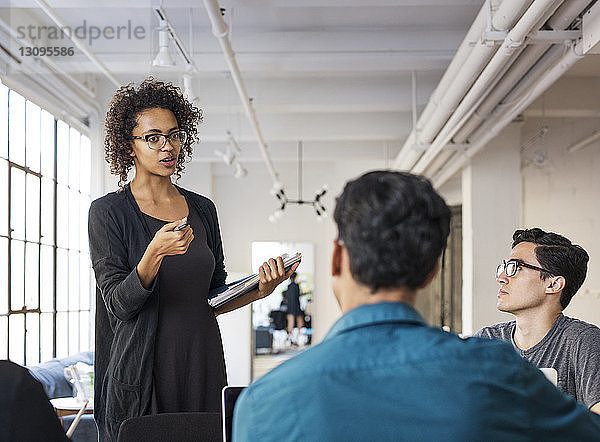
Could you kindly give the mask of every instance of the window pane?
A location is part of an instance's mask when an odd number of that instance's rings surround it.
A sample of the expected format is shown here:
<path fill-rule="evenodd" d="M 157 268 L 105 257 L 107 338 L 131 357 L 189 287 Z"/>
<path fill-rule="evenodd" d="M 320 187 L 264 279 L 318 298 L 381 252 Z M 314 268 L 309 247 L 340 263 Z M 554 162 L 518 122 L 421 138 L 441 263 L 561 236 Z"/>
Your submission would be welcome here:
<path fill-rule="evenodd" d="M 69 354 L 74 354 L 79 352 L 79 312 L 69 312 Z"/>
<path fill-rule="evenodd" d="M 69 160 L 70 164 L 69 171 L 69 187 L 73 190 L 79 190 L 79 183 L 80 161 L 80 134 L 75 128 L 70 128 Z"/>
<path fill-rule="evenodd" d="M 26 315 L 26 364 L 29 365 L 37 364 L 40 362 L 39 357 L 40 332 L 39 327 L 39 313 L 30 313 Z"/>
<path fill-rule="evenodd" d="M 37 172 L 40 172 L 40 113 L 41 109 L 36 105 L 28 100 L 26 103 L 26 165 L 31 169 Z"/>
<path fill-rule="evenodd" d="M 0 314 L 4 314 L 8 312 L 8 270 L 9 272 L 8 263 L 8 238 L 0 238 Z M 0 340 L 2 339 L 2 335 L 0 330 Z"/>
<path fill-rule="evenodd" d="M 54 271 L 54 258 L 53 247 L 41 245 L 40 260 L 40 307 L 42 312 L 52 312 L 54 309 L 54 299 L 53 301 L 54 287 L 53 277 Z"/>
<path fill-rule="evenodd" d="M 1 84 L 0 85 L 0 157 L 8 160 L 8 93 L 8 88 Z"/>
<path fill-rule="evenodd" d="M 68 248 L 69 228 L 68 218 L 69 200 L 68 202 L 69 194 L 68 188 L 64 185 L 60 184 L 57 187 L 57 210 L 56 214 L 57 228 L 57 246 L 59 247 Z"/>
<path fill-rule="evenodd" d="M 59 358 L 66 357 L 68 354 L 68 313 L 62 312 L 56 313 L 56 357 Z"/>
<path fill-rule="evenodd" d="M 24 314 L 14 314 L 9 316 L 9 359 L 14 362 L 19 364 L 24 365 L 24 335 L 25 337 L 24 328 Z"/>
<path fill-rule="evenodd" d="M 69 126 L 64 122 L 59 120 L 57 123 L 57 179 L 60 184 L 68 185 L 69 177 L 69 173 L 68 173 L 70 164 L 69 159 Z"/>
<path fill-rule="evenodd" d="M 79 205 L 79 193 L 75 190 L 70 189 L 69 192 L 69 221 L 68 219 L 69 231 L 68 233 L 69 237 L 69 249 L 79 249 L 79 226 L 80 222 Z"/>
<path fill-rule="evenodd" d="M 24 306 L 25 302 L 24 295 L 24 242 L 16 240 L 12 240 L 11 243 L 11 310 L 21 310 Z"/>
<path fill-rule="evenodd" d="M 80 204 L 79 208 L 80 212 L 78 226 L 80 235 L 79 240 L 79 244 L 80 250 L 86 253 L 89 251 L 88 232 L 88 215 L 90 204 L 90 198 L 86 195 L 80 194 Z"/>
<path fill-rule="evenodd" d="M 40 180 L 37 176 L 30 174 L 26 174 L 26 238 L 30 241 L 39 242 L 40 226 Z"/>
<path fill-rule="evenodd" d="M 70 250 L 69 253 L 69 311 L 79 310 L 79 253 L 75 250 Z"/>
<path fill-rule="evenodd" d="M 80 265 L 79 269 L 80 277 L 80 288 L 79 292 L 80 300 L 80 310 L 90 310 L 90 299 L 91 295 L 90 284 L 90 268 L 89 255 L 86 253 L 80 253 Z"/>
<path fill-rule="evenodd" d="M 45 244 L 54 244 L 54 192 L 55 188 L 54 181 L 47 178 L 42 178 L 41 183 L 41 242 Z"/>
<path fill-rule="evenodd" d="M 88 311 L 82 311 L 80 314 L 80 351 L 87 351 L 91 350 L 89 339 L 90 325 L 89 320 L 89 316 L 90 316 Z"/>
<path fill-rule="evenodd" d="M 25 289 L 26 305 L 28 309 L 37 309 L 39 305 L 38 296 L 39 270 L 39 245 L 35 243 L 26 243 L 25 259 L 26 263 L 25 272 Z"/>
<path fill-rule="evenodd" d="M 12 238 L 25 239 L 25 172 L 12 166 L 11 171 L 11 203 L 10 226 L 12 230 Z"/>
<path fill-rule="evenodd" d="M 54 169 L 55 148 L 54 143 L 54 119 L 53 115 L 42 109 L 41 114 L 41 132 L 40 136 L 41 140 L 41 171 L 42 175 L 51 178 L 55 178 Z"/>
<path fill-rule="evenodd" d="M 53 321 L 53 313 L 42 313 L 40 318 L 41 324 L 40 323 L 41 331 L 40 337 L 41 355 L 41 362 L 47 361 L 53 358 L 53 338 L 54 334 Z"/>
<path fill-rule="evenodd" d="M 8 163 L 6 160 L 0 159 L 0 235 L 8 235 L 8 169 L 9 171 Z"/>
<path fill-rule="evenodd" d="M 83 194 L 90 195 L 91 173 L 91 146 L 89 138 L 84 135 L 81 135 L 81 154 L 80 183 L 80 190 Z"/>
<path fill-rule="evenodd" d="M 0 359 L 8 359 L 8 316 L 0 316 Z"/>
<path fill-rule="evenodd" d="M 25 166 L 25 99 L 17 93 L 11 90 L 9 93 L 9 159 L 14 162 L 22 166 Z"/>
<path fill-rule="evenodd" d="M 57 250 L 57 254 L 56 286 L 56 307 L 57 311 L 64 311 L 68 310 L 68 253 L 66 249 L 59 248 Z"/>

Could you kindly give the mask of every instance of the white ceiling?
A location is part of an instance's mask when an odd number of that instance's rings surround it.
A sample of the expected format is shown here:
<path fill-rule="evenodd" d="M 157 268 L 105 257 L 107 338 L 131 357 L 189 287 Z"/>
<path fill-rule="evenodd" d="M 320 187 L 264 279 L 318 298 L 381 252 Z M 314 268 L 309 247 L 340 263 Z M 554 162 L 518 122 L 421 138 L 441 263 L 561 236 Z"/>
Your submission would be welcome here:
<path fill-rule="evenodd" d="M 334 160 L 339 158 L 360 160 L 394 158 L 412 127 L 412 72 L 416 73 L 418 110 L 423 108 L 481 6 L 483 0 L 431 0 L 419 1 L 397 0 L 338 1 L 286 0 L 220 1 L 226 10 L 224 18 L 230 28 L 232 45 L 262 130 L 274 161 L 295 160 L 298 140 L 304 142 L 306 160 Z M 201 2 L 167 1 L 161 4 L 200 71 L 194 74 L 193 85 L 206 119 L 200 132 L 205 147 L 198 150 L 194 160 L 215 160 L 213 149 L 226 142 L 226 130 L 231 130 L 242 146 L 244 161 L 262 161 L 253 133 L 245 117 L 217 40 L 212 33 L 208 16 Z M 131 25 L 144 27 L 144 38 L 98 39 L 91 41 L 90 48 L 121 82 L 136 81 L 149 74 L 181 83 L 181 75 L 185 70 L 182 60 L 171 45 L 178 67 L 171 70 L 159 70 L 150 66 L 159 42 L 154 30 L 159 23 L 151 5 L 161 3 L 144 1 L 117 2 L 48 0 L 49 4 L 66 23 L 73 27 L 85 25 L 98 27 Z M 20 25 L 53 26 L 51 20 L 32 2 L 22 2 L 23 9 L 4 9 L 0 16 L 15 29 Z M 67 59 L 56 59 L 70 73 L 94 73 L 99 82 L 100 102 L 105 104 L 114 87 L 84 55 L 80 54 Z M 68 46 L 67 39 L 57 42 Z"/>
<path fill-rule="evenodd" d="M 424 107 L 482 5 L 484 0 L 220 0 L 237 60 L 271 155 L 275 162 L 296 160 L 298 141 L 304 141 L 304 160 L 393 160 L 412 129 L 412 74 L 416 79 L 416 105 L 419 113 Z M 121 83 L 140 80 L 149 74 L 181 85 L 184 64 L 171 43 L 171 52 L 178 65 L 171 69 L 160 69 L 150 66 L 159 45 L 156 30 L 159 21 L 152 6 L 162 5 L 187 51 L 191 53 L 198 72 L 193 73 L 193 87 L 205 116 L 200 132 L 203 145 L 194 155 L 195 161 L 218 161 L 213 150 L 225 146 L 229 129 L 243 148 L 241 158 L 244 162 L 263 161 L 254 134 L 245 116 L 217 40 L 212 33 L 209 19 L 201 1 L 192 2 L 180 0 L 142 1 L 102 1 L 46 0 L 58 16 L 70 26 L 95 26 L 99 28 L 125 26 L 120 39 L 87 38 L 90 49 Z M 95 86 L 101 115 L 115 87 L 86 56 L 76 50 L 76 55 L 54 60 L 61 68 Z M 56 26 L 34 1 L 19 1 L 19 8 L 4 0 L 5 7 L 0 9 L 0 18 L 14 30 L 34 24 L 33 32 L 49 32 L 36 26 Z M 599 63 L 587 59 L 573 68 L 575 77 L 600 74 Z M 71 45 L 67 39 L 46 42 L 63 46 Z M 140 27 L 138 38 L 127 34 Z M 19 50 L 13 41 L 9 49 L 15 53 Z"/>

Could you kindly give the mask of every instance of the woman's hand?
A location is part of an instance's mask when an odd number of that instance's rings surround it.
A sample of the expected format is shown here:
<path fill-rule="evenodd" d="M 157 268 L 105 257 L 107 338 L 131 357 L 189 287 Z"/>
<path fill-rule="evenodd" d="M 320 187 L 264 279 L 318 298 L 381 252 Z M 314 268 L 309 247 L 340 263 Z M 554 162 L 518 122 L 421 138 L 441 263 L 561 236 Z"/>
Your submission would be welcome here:
<path fill-rule="evenodd" d="M 271 294 L 278 285 L 286 279 L 290 277 L 292 273 L 296 270 L 300 263 L 295 263 L 286 273 L 285 271 L 282 257 L 280 256 L 276 259 L 270 258 L 268 262 L 264 262 L 259 269 L 259 276 L 258 299 L 263 298 Z"/>
<path fill-rule="evenodd" d="M 154 237 L 147 247 L 145 252 L 137 266 L 137 272 L 141 283 L 143 287 L 149 290 L 158 272 L 164 256 L 185 254 L 190 244 L 194 237 L 192 229 L 189 224 L 181 230 L 175 231 L 173 229 L 188 219 L 184 219 L 170 223 L 165 224 L 162 228 L 157 231 Z"/>
<path fill-rule="evenodd" d="M 188 219 L 184 217 L 184 219 L 170 223 L 165 224 L 162 228 L 157 231 L 149 246 L 157 256 L 161 257 L 175 255 L 185 254 L 190 244 L 194 238 L 193 231 L 189 224 L 181 230 L 175 231 L 173 229 Z"/>

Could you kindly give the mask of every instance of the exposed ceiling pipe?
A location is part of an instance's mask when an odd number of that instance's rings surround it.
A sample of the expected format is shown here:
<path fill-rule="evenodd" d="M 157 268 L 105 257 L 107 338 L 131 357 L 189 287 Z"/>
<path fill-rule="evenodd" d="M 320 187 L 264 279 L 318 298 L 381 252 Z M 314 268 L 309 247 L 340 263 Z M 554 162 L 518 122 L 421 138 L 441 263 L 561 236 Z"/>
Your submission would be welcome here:
<path fill-rule="evenodd" d="M 235 58 L 235 55 L 228 37 L 228 28 L 222 17 L 220 8 L 217 0 L 203 0 L 204 4 L 209 16 L 212 26 L 213 33 L 218 40 L 223 52 L 241 101 L 247 116 L 253 129 L 264 160 L 272 179 L 274 185 L 277 189 L 281 189 L 282 185 L 275 170 L 257 119 L 255 111 L 251 103 L 240 71 Z"/>
<path fill-rule="evenodd" d="M 486 120 L 495 107 L 510 91 L 519 80 L 531 67 L 548 49 L 552 45 L 548 44 L 537 44 L 526 47 L 502 79 L 490 93 L 469 119 L 453 137 L 452 140 L 455 143 L 465 143 L 471 133 L 473 133 L 482 122 Z"/>
<path fill-rule="evenodd" d="M 495 122 L 499 115 L 516 103 L 531 86 L 539 79 L 542 74 L 556 64 L 564 54 L 567 48 L 563 45 L 554 45 L 551 49 L 546 52 L 538 61 L 517 83 L 509 94 L 499 103 L 496 106 L 483 123 L 473 132 L 467 135 L 469 140 L 475 140 L 480 138 Z M 456 144 L 450 144 L 446 146 L 428 167 L 423 174 L 429 177 L 434 176 L 439 170 L 446 165 L 452 155 L 460 155 L 460 146 L 465 146 L 465 143 L 456 143 L 456 136 L 452 139 Z"/>
<path fill-rule="evenodd" d="M 456 134 L 452 140 L 455 143 L 465 143 L 469 135 L 473 133 L 482 122 L 487 119 L 495 107 L 510 91 L 551 46 L 551 44 L 540 44 L 530 45 L 523 51 L 507 73 L 471 117 Z M 548 21 L 548 26 L 554 30 L 563 30 L 568 27 L 588 4 L 590 0 L 572 0 L 566 2 L 561 5 Z"/>
<path fill-rule="evenodd" d="M 70 32 L 68 36 L 78 49 L 82 51 L 105 75 L 116 87 L 121 87 L 121 83 L 117 79 L 112 73 L 89 48 L 86 43 Z M 44 12 L 48 17 L 52 19 L 58 27 L 62 29 L 68 26 L 56 12 L 43 0 L 34 0 L 37 4 Z"/>
<path fill-rule="evenodd" d="M 479 139 L 494 125 L 496 120 L 507 110 L 517 103 L 533 86 L 543 75 L 546 71 L 550 69 L 563 57 L 568 49 L 563 45 L 555 45 L 538 61 L 517 84 L 511 91 L 496 107 L 492 112 L 487 120 L 474 132 L 469 136 L 469 140 L 475 140 Z"/>
<path fill-rule="evenodd" d="M 520 101 L 504 112 L 504 113 L 499 119 L 495 121 L 495 124 L 483 133 L 481 138 L 474 140 L 472 146 L 460 156 L 455 156 L 432 180 L 434 186 L 438 188 L 442 185 L 470 161 L 471 158 L 477 153 L 521 112 L 545 91 L 559 78 L 583 56 L 583 42 L 579 41 L 576 45 L 572 45 L 566 53 L 555 66 L 545 72 L 536 84 L 522 97 Z"/>
<path fill-rule="evenodd" d="M 568 153 L 572 153 L 580 150 L 599 139 L 600 139 L 600 130 L 595 130 L 592 134 L 577 142 L 570 146 L 567 150 Z"/>
<path fill-rule="evenodd" d="M 481 37 L 486 28 L 488 12 L 491 6 L 489 0 L 482 7 L 462 44 L 427 105 L 420 118 L 416 129 L 411 132 L 395 160 L 394 167 L 401 169 L 408 170 L 413 167 L 422 152 L 415 149 L 415 144 L 430 143 L 436 135 L 492 56 L 496 50 L 496 46 L 489 46 L 481 41 Z M 496 29 L 503 30 L 510 28 L 521 15 L 525 7 L 529 6 L 532 1 L 512 0 L 504 0 L 494 15 L 493 24 Z M 474 41 L 476 46 L 471 47 Z"/>
<path fill-rule="evenodd" d="M 508 33 L 502 45 L 497 51 L 459 105 L 448 120 L 431 145 L 410 172 L 419 174 L 423 172 L 433 159 L 448 142 L 461 126 L 461 122 L 470 116 L 476 108 L 476 104 L 489 89 L 491 84 L 500 79 L 499 75 L 511 60 L 513 56 L 518 50 L 522 50 L 525 38 L 534 28 L 545 14 L 558 7 L 556 0 L 535 0 L 512 29 Z"/>
<path fill-rule="evenodd" d="M 405 165 L 407 169 L 413 165 L 421 154 L 421 152 L 416 146 L 421 143 L 421 138 L 416 134 L 420 134 L 422 127 L 429 119 L 431 115 L 438 106 L 454 79 L 462 68 L 473 50 L 473 43 L 478 41 L 486 26 L 486 18 L 488 14 L 488 9 L 484 6 L 480 10 L 463 41 L 459 47 L 456 53 L 426 105 L 418 120 L 417 125 L 413 124 L 412 130 L 396 158 L 394 167 L 401 168 Z"/>

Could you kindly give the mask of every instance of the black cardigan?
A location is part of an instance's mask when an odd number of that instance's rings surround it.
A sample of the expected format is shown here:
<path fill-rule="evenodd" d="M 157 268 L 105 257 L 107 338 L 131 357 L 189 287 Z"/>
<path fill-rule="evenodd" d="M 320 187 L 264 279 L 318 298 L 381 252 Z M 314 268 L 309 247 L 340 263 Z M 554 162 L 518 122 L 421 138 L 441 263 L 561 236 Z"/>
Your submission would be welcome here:
<path fill-rule="evenodd" d="M 154 355 L 154 345 L 158 315 L 158 274 L 149 291 L 141 285 L 136 267 L 153 237 L 127 183 L 124 189 L 107 195 L 94 201 L 90 206 L 88 226 L 91 258 L 96 280 L 96 307 L 94 413 L 99 430 L 100 440 L 116 440 L 120 423 L 128 418 L 149 414 L 152 394 L 152 370 Z M 215 206 L 209 199 L 176 186 L 179 192 L 185 197 L 190 210 L 195 209 L 201 216 L 207 235 L 207 243 L 215 258 L 215 268 L 209 289 L 224 285 L 226 277 L 221 239 Z"/>

